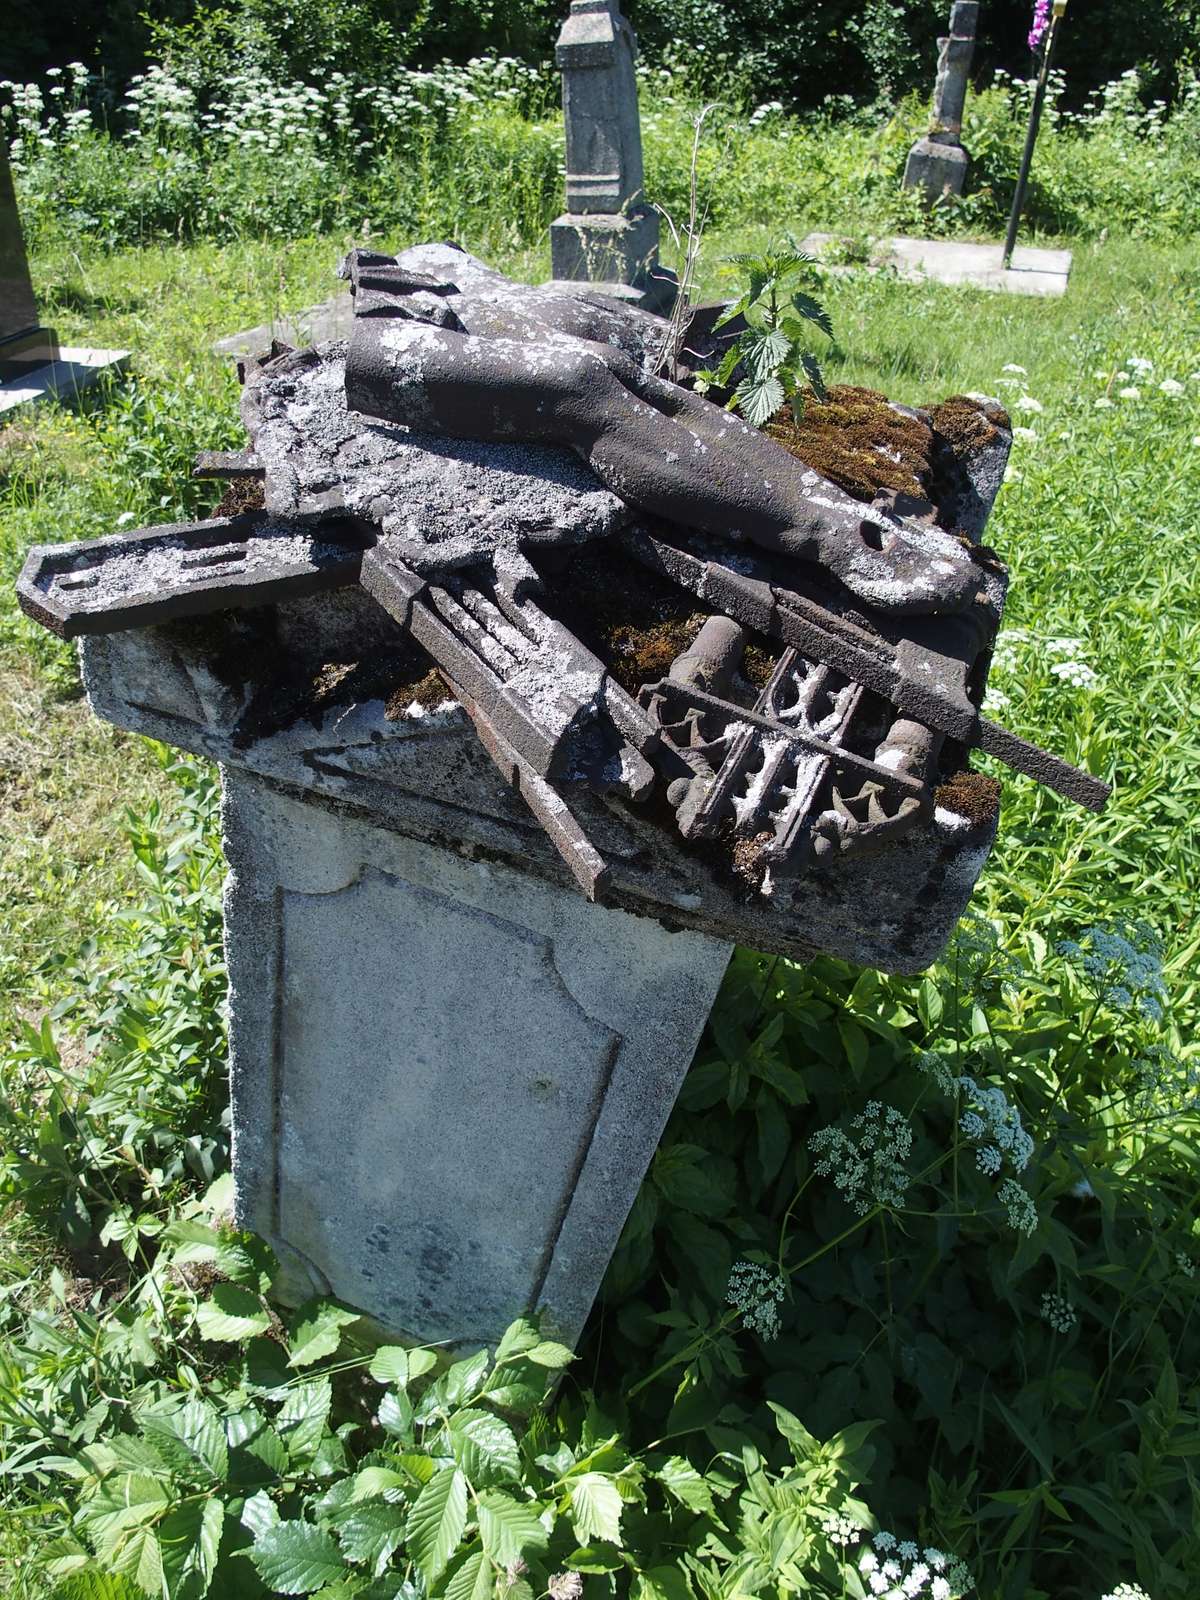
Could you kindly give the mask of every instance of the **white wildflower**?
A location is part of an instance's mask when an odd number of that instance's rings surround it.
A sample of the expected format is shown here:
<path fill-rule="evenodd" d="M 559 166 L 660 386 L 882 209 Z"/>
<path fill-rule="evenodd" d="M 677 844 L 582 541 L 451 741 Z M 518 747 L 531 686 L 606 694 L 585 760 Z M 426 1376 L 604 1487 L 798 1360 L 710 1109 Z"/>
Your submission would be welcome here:
<path fill-rule="evenodd" d="M 945 1577 L 939 1575 L 934 1578 L 931 1587 L 932 1600 L 949 1600 L 952 1592 L 950 1584 Z"/>
<path fill-rule="evenodd" d="M 1036 442 L 1040 436 L 1038 434 L 1035 429 L 1025 426 L 1017 426 L 1012 429 L 1014 438 L 1020 439 L 1025 441 Z"/>
<path fill-rule="evenodd" d="M 1015 409 L 1019 411 L 1034 414 L 1041 414 L 1044 409 L 1042 403 L 1033 397 L 1026 394 L 1020 397 L 1015 403 Z"/>
<path fill-rule="evenodd" d="M 572 1570 L 566 1570 L 551 1576 L 547 1586 L 551 1600 L 580 1600 L 583 1593 L 583 1580 L 581 1574 Z"/>
<path fill-rule="evenodd" d="M 1185 385 L 1174 379 L 1165 379 L 1158 385 L 1160 392 L 1171 398 L 1179 397 L 1186 392 Z"/>
<path fill-rule="evenodd" d="M 1132 401 L 1136 401 L 1141 399 L 1141 390 L 1136 386 L 1130 385 L 1122 388 L 1119 392 L 1119 398 Z"/>
<path fill-rule="evenodd" d="M 912 1150 L 913 1134 L 907 1119 L 899 1110 L 874 1099 L 849 1123 L 850 1133 L 834 1126 L 819 1130 L 809 1138 L 809 1148 L 817 1158 L 814 1170 L 821 1176 L 832 1177 L 835 1185 L 860 1215 L 865 1215 L 874 1207 L 897 1208 L 903 1204 L 909 1181 L 905 1163 Z"/>
<path fill-rule="evenodd" d="M 858 1542 L 861 1537 L 861 1529 L 851 1520 L 837 1513 L 829 1513 L 823 1524 L 823 1529 L 831 1543 L 845 1547 Z"/>
<path fill-rule="evenodd" d="M 1078 1323 L 1078 1315 L 1073 1306 L 1063 1297 L 1056 1293 L 1048 1291 L 1042 1295 L 1040 1314 L 1056 1333 L 1063 1334 L 1069 1333 Z"/>
<path fill-rule="evenodd" d="M 916 1561 L 918 1554 L 918 1548 L 914 1541 L 905 1540 L 900 1542 L 897 1548 L 897 1555 L 903 1560 L 909 1562 Z"/>
<path fill-rule="evenodd" d="M 887 1531 L 882 1530 L 874 1536 L 872 1541 L 874 1548 L 878 1551 L 886 1552 L 895 1548 L 897 1541 L 895 1535 Z"/>
<path fill-rule="evenodd" d="M 1186 1278 L 1191 1279 L 1195 1277 L 1196 1269 L 1194 1264 L 1184 1252 L 1180 1251 L 1175 1254 L 1176 1265 Z"/>
<path fill-rule="evenodd" d="M 1036 1230 L 1038 1221 L 1036 1206 L 1026 1190 L 1013 1179 L 1006 1179 L 997 1190 L 997 1197 L 1006 1210 L 1009 1226 L 1015 1231 L 1029 1236 Z"/>
<path fill-rule="evenodd" d="M 1150 1596 L 1138 1584 L 1130 1584 L 1122 1582 L 1112 1591 L 1101 1597 L 1101 1600 L 1150 1600 Z"/>
<path fill-rule="evenodd" d="M 781 1324 L 779 1310 L 786 1292 L 786 1283 L 779 1273 L 745 1258 L 736 1262 L 731 1269 L 726 1292 L 726 1301 L 741 1313 L 743 1324 L 749 1331 L 757 1333 L 765 1342 L 778 1336 Z"/>
<path fill-rule="evenodd" d="M 1092 688 L 1099 682 L 1097 673 L 1083 661 L 1064 661 L 1052 664 L 1050 670 L 1052 675 L 1078 688 Z"/>
<path fill-rule="evenodd" d="M 1094 408 L 1101 409 L 1110 409 L 1114 408 L 1115 404 L 1110 398 L 1103 396 L 1098 398 L 1093 402 Z"/>
<path fill-rule="evenodd" d="M 1153 361 L 1137 356 L 1128 358 L 1128 366 L 1141 374 L 1145 374 L 1153 371 L 1154 365 Z"/>
<path fill-rule="evenodd" d="M 1011 373 L 1023 376 L 1028 376 L 1027 370 L 1021 365 L 1014 363 L 1006 363 L 1001 370 L 1005 373 Z"/>

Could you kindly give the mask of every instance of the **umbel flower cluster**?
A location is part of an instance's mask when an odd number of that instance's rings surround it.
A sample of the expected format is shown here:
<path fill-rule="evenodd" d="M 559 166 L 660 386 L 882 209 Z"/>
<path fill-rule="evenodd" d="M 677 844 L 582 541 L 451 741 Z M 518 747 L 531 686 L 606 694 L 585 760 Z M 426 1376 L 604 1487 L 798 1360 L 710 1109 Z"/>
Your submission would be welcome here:
<path fill-rule="evenodd" d="M 897 1539 L 890 1531 L 879 1531 L 859 1557 L 858 1566 L 864 1587 L 871 1596 L 886 1600 L 952 1600 L 972 1587 L 970 1573 L 963 1563 L 932 1547 L 921 1550 L 914 1541 Z"/>
<path fill-rule="evenodd" d="M 726 1301 L 741 1314 L 743 1327 L 768 1341 L 778 1336 L 781 1324 L 779 1309 L 786 1293 L 786 1282 L 779 1273 L 746 1258 L 735 1263 L 731 1270 L 726 1291 Z"/>
<path fill-rule="evenodd" d="M 913 1133 L 907 1118 L 896 1108 L 873 1099 L 849 1124 L 849 1131 L 830 1126 L 811 1135 L 808 1146 L 816 1158 L 815 1172 L 832 1177 L 835 1185 L 860 1216 L 875 1208 L 897 1209 L 903 1205 L 909 1182 L 906 1162 L 912 1151 Z"/>
<path fill-rule="evenodd" d="M 1062 940 L 1057 945 L 1058 952 L 1079 970 L 1096 1001 L 1115 1011 L 1135 1010 L 1151 1021 L 1161 1021 L 1167 991 L 1163 976 L 1163 946 L 1155 930 L 1148 923 L 1123 921 L 1089 927 L 1077 940 Z"/>

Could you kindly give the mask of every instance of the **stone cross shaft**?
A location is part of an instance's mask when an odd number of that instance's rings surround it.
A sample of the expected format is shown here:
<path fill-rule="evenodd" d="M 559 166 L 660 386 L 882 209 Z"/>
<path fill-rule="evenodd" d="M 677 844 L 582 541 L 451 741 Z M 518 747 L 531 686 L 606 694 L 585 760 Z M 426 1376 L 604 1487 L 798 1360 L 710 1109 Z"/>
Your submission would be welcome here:
<path fill-rule="evenodd" d="M 562 73 L 566 152 L 566 212 L 551 225 L 552 274 L 555 281 L 603 284 L 613 293 L 654 310 L 665 309 L 674 295 L 674 279 L 658 267 L 658 214 L 645 202 L 642 148 L 635 67 L 636 39 L 616 0 L 574 0 L 556 45 L 556 62 Z"/>
<path fill-rule="evenodd" d="M 0 139 L 0 382 L 15 377 L 54 360 L 57 353 L 57 342 L 53 333 L 39 325 L 37 307 L 32 286 L 5 143 Z"/>
<path fill-rule="evenodd" d="M 979 6 L 978 0 L 953 0 L 948 36 L 940 38 L 930 131 L 912 146 L 904 173 L 904 187 L 921 189 L 930 203 L 947 193 L 962 194 L 970 158 L 960 139 L 970 68 L 974 50 Z"/>

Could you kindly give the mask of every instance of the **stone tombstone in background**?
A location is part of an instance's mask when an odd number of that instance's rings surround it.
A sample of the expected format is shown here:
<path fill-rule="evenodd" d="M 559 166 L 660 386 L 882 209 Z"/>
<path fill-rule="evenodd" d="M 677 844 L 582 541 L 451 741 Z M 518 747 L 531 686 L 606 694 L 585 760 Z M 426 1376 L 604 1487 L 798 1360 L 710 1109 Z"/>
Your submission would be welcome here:
<path fill-rule="evenodd" d="M 930 132 L 915 143 L 909 154 L 903 179 L 905 188 L 921 188 L 931 203 L 944 193 L 962 194 L 970 157 L 961 142 L 962 121 L 975 43 L 979 6 L 978 0 L 954 0 L 951 11 L 949 36 L 939 39 L 939 54 Z"/>
<path fill-rule="evenodd" d="M 567 283 L 587 282 L 658 311 L 667 308 L 674 295 L 674 277 L 658 266 L 659 223 L 657 213 L 645 202 L 641 137 L 635 67 L 636 39 L 616 0 L 574 0 L 556 44 L 556 62 L 562 72 L 566 147 L 566 212 L 551 224 L 552 278 Z"/>
<path fill-rule="evenodd" d="M 0 382 L 23 375 L 54 360 L 57 355 L 57 343 L 54 333 L 40 326 L 5 144 L 0 140 Z"/>

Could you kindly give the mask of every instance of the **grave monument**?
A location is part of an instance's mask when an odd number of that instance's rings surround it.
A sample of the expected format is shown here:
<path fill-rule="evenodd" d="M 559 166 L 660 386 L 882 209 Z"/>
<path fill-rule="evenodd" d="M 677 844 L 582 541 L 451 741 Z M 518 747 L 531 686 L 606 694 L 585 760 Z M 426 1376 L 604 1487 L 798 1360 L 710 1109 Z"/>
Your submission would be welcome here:
<path fill-rule="evenodd" d="M 962 122 L 976 35 L 979 6 L 978 0 L 953 0 L 948 36 L 939 39 L 939 54 L 930 130 L 910 149 L 903 180 L 905 188 L 921 188 L 930 203 L 946 193 L 962 194 L 970 158 L 961 141 Z"/>
<path fill-rule="evenodd" d="M 566 149 L 566 212 L 551 224 L 552 278 L 565 284 L 585 282 L 658 312 L 668 310 L 675 293 L 675 277 L 658 264 L 659 224 L 657 212 L 646 203 L 635 63 L 636 39 L 616 0 L 573 0 L 556 45 L 556 62 L 562 72 Z"/>
<path fill-rule="evenodd" d="M 198 470 L 229 485 L 213 519 L 30 552 L 18 588 L 26 612 L 81 645 L 84 683 L 99 716 L 222 763 L 236 1219 L 268 1237 L 283 1261 L 285 1299 L 332 1291 L 395 1336 L 467 1346 L 494 1341 L 514 1315 L 536 1313 L 564 1340 L 577 1338 L 692 1056 L 735 940 L 802 960 L 821 950 L 895 972 L 915 972 L 937 957 L 965 906 L 997 832 L 999 783 L 969 768 L 975 746 L 1096 810 L 1106 787 L 979 715 L 1008 579 L 981 537 L 1012 439 L 999 405 L 958 397 L 925 412 L 870 398 L 879 442 L 864 457 L 871 482 L 852 493 L 814 470 L 786 430 L 768 438 L 692 390 L 691 373 L 711 359 L 714 315 L 701 307 L 682 328 L 619 300 L 515 284 L 453 245 L 347 258 L 354 312 L 350 337 L 242 363 L 246 450 L 201 458 Z"/>

